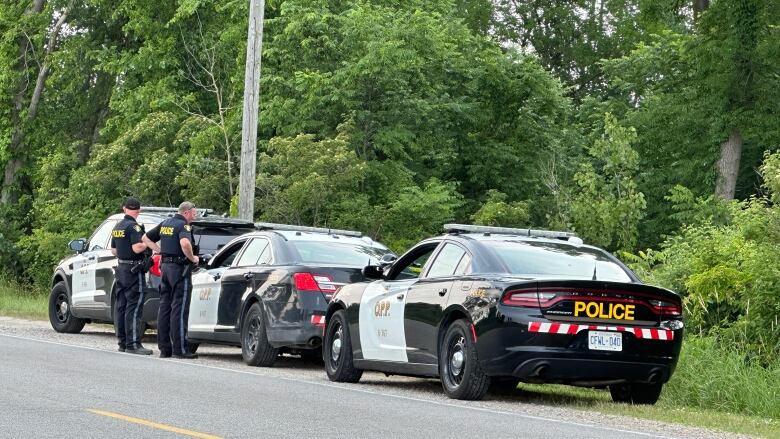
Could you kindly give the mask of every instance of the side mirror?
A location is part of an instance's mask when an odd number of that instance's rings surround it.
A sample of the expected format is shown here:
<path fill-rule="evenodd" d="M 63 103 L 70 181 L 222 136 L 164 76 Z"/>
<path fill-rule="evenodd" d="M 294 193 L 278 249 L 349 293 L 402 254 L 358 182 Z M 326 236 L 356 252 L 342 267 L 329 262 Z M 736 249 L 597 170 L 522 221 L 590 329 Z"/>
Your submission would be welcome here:
<path fill-rule="evenodd" d="M 200 266 L 207 266 L 213 258 L 213 254 L 204 254 L 199 257 L 200 261 Z"/>
<path fill-rule="evenodd" d="M 85 251 L 87 247 L 87 243 L 86 239 L 82 238 L 78 238 L 80 239 L 71 240 L 68 244 L 68 248 L 72 251 L 76 252 L 77 253 L 81 253 Z"/>
<path fill-rule="evenodd" d="M 396 260 L 397 260 L 397 256 L 395 254 L 391 253 L 386 253 L 388 254 L 383 255 L 379 262 L 380 267 L 385 267 L 391 264 Z"/>
<path fill-rule="evenodd" d="M 369 265 L 364 267 L 361 271 L 364 277 L 368 279 L 382 279 L 384 270 L 383 267 L 375 265 Z"/>

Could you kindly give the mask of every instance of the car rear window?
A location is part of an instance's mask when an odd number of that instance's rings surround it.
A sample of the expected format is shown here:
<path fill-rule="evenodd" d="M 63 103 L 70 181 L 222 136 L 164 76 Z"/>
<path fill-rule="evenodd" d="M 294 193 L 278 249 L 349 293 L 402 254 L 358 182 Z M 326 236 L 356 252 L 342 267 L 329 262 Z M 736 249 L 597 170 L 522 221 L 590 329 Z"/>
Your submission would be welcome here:
<path fill-rule="evenodd" d="M 290 241 L 291 245 L 296 249 L 303 263 L 321 263 L 360 267 L 373 264 L 378 264 L 380 258 L 389 251 L 384 249 L 363 245 L 356 244 L 309 241 Z"/>
<path fill-rule="evenodd" d="M 504 241 L 482 241 L 493 249 L 508 268 L 509 273 L 516 275 L 525 275 L 533 277 L 561 277 L 579 279 L 593 279 L 600 280 L 622 282 L 631 282 L 631 278 L 621 266 L 616 263 L 602 250 L 556 243 L 506 240 Z"/>
<path fill-rule="evenodd" d="M 194 230 L 195 243 L 200 246 L 200 254 L 214 254 L 225 245 L 237 236 L 253 231 L 253 229 L 232 228 L 202 227 L 196 227 Z"/>

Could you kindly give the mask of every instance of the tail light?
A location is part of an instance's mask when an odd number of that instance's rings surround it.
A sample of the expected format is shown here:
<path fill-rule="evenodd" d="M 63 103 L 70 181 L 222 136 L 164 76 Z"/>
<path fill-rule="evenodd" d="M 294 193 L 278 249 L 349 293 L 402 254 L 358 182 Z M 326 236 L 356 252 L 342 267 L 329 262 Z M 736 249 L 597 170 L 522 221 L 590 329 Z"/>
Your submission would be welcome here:
<path fill-rule="evenodd" d="M 681 305 L 677 303 L 670 302 L 661 300 L 649 300 L 648 302 L 652 305 L 653 309 L 659 314 L 664 315 L 677 316 L 681 315 Z"/>
<path fill-rule="evenodd" d="M 320 274 L 314 274 L 306 272 L 293 274 L 293 282 L 295 287 L 298 291 L 315 292 L 320 292 L 327 295 L 332 295 L 337 290 L 337 286 L 333 283 L 333 279 L 329 276 Z"/>
<path fill-rule="evenodd" d="M 501 300 L 502 304 L 510 306 L 522 307 L 539 308 L 539 298 L 536 289 L 529 289 L 527 290 L 514 290 L 505 292 Z"/>

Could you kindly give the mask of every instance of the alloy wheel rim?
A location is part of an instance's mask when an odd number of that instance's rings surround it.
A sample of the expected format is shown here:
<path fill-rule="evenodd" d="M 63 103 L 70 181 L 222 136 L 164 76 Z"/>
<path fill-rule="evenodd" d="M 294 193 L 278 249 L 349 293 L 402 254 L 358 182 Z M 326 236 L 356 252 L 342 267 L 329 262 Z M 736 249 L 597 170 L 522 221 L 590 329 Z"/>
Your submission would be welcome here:
<path fill-rule="evenodd" d="M 55 307 L 55 313 L 57 318 L 59 322 L 64 323 L 66 322 L 68 318 L 69 308 L 68 304 L 67 299 L 64 294 L 60 293 L 57 297 L 57 301 Z"/>
<path fill-rule="evenodd" d="M 343 334 L 343 329 L 339 323 L 336 328 L 333 332 L 333 339 L 331 345 L 331 353 L 330 357 L 334 366 L 337 365 L 341 357 L 342 344 Z"/>
<path fill-rule="evenodd" d="M 259 342 L 259 335 L 260 323 L 258 318 L 254 316 L 254 318 L 250 320 L 247 332 L 246 343 L 247 349 L 250 355 L 254 355 L 257 349 Z"/>

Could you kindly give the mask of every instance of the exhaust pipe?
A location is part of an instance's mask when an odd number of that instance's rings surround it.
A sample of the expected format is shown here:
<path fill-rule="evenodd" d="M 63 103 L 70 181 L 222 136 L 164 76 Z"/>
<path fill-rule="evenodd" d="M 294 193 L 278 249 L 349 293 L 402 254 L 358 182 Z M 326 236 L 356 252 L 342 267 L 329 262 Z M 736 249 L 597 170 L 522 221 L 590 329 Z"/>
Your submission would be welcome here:
<path fill-rule="evenodd" d="M 661 373 L 659 372 L 654 372 L 649 375 L 648 382 L 651 384 L 658 384 L 661 380 Z"/>
<path fill-rule="evenodd" d="M 307 343 L 310 348 L 316 348 L 320 347 L 322 343 L 322 339 L 319 337 L 313 337 L 309 339 Z"/>
<path fill-rule="evenodd" d="M 539 377 L 541 378 L 547 371 L 549 367 L 547 364 L 542 364 L 538 366 L 537 366 L 531 376 L 534 377 Z"/>

